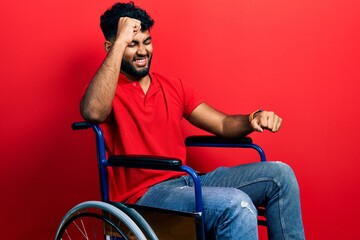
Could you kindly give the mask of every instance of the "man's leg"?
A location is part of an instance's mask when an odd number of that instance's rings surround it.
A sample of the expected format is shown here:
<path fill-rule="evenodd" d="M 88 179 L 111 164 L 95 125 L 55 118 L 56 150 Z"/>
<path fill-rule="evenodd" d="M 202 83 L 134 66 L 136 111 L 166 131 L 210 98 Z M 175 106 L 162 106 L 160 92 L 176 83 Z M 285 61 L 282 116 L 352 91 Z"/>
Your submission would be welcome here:
<path fill-rule="evenodd" d="M 286 164 L 279 162 L 260 162 L 258 163 L 246 164 L 228 168 L 219 168 L 212 172 L 201 177 L 202 185 L 209 187 L 230 187 L 239 189 L 249 195 L 255 206 L 265 205 L 266 209 L 266 214 L 268 227 L 269 239 L 281 240 L 284 239 L 304 239 L 304 232 L 302 223 L 298 185 L 294 174 L 291 168 Z"/>
<path fill-rule="evenodd" d="M 202 187 L 203 198 L 203 202 L 205 221 L 207 239 L 222 239 L 220 240 L 232 239 L 253 240 L 258 239 L 257 224 L 257 216 L 256 209 L 247 195 L 240 190 L 233 188 L 207 187 Z M 183 178 L 167 181 L 159 184 L 151 188 L 136 204 L 182 211 L 194 211 L 195 207 L 194 188 L 188 186 L 188 181 Z"/>

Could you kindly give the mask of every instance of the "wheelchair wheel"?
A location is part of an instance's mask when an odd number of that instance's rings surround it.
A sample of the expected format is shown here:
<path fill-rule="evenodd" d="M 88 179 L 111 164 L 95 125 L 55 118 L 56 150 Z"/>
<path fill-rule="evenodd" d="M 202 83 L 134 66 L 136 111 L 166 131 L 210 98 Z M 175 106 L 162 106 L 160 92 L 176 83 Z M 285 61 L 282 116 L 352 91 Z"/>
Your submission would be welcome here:
<path fill-rule="evenodd" d="M 142 230 L 140 229 L 150 228 L 150 232 L 154 232 L 148 225 L 139 227 L 128 215 L 118 208 L 108 203 L 97 201 L 87 201 L 79 204 L 71 209 L 63 218 L 58 228 L 56 235 L 55 240 L 80 240 L 84 239 L 89 240 L 95 239 L 118 240 L 118 239 L 125 240 L 129 239 L 130 240 L 134 239 L 143 240 L 147 239 Z"/>

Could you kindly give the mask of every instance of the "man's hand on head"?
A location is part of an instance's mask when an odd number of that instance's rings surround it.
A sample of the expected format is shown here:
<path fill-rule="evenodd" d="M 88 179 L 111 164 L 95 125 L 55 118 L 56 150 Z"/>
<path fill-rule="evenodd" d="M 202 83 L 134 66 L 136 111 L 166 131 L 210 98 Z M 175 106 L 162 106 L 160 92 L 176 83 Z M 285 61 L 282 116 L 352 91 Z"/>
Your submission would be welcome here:
<path fill-rule="evenodd" d="M 139 21 L 139 20 L 127 17 L 121 17 L 119 20 L 118 25 L 116 39 L 117 40 L 124 42 L 128 45 L 132 42 L 135 36 L 141 29 L 141 21 Z"/>

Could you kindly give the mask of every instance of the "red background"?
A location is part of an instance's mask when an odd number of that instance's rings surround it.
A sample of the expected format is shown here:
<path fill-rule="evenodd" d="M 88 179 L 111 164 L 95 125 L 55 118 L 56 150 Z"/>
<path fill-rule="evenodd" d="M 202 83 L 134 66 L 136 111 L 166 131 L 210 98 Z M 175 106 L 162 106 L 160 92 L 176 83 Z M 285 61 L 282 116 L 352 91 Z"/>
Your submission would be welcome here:
<path fill-rule="evenodd" d="M 152 34 L 155 49 L 153 69 L 169 76 L 179 76 L 188 82 L 215 107 L 229 113 L 248 113 L 259 108 L 271 109 L 279 113 L 284 119 L 283 129 L 278 133 L 252 134 L 253 139 L 265 149 L 270 159 L 283 161 L 291 165 L 295 171 L 300 185 L 304 222 L 307 239 L 360 239 L 359 218 L 360 148 L 358 123 L 360 116 L 359 104 L 360 54 L 360 2 L 356 0 L 305 0 L 299 1 L 277 0 L 230 0 L 226 1 L 190 0 L 177 1 L 139 0 L 137 4 L 147 9 L 156 21 Z M 94 143 L 91 131 L 73 132 L 70 128 L 71 122 L 81 120 L 78 109 L 80 96 L 87 81 L 91 78 L 104 58 L 103 39 L 99 26 L 99 15 L 115 1 L 58 1 L 1 1 L 0 75 L 1 147 L 0 173 L 1 206 L 0 239 L 52 239 L 58 223 L 67 210 L 79 202 L 99 198 Z M 204 159 L 194 165 L 203 169 L 212 169 L 217 164 L 235 164 L 241 156 L 230 157 L 234 152 L 209 153 L 191 150 L 190 157 Z M 185 135 L 202 132 L 184 123 Z"/>

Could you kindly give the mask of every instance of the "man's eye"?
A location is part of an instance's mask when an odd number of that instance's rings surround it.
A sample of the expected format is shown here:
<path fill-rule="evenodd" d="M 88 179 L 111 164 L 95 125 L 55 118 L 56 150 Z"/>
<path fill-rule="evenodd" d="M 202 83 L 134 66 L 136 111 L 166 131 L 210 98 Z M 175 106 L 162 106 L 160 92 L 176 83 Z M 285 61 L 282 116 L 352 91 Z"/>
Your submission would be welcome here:
<path fill-rule="evenodd" d="M 136 43 L 132 42 L 127 46 L 130 47 L 135 47 L 136 45 Z"/>
<path fill-rule="evenodd" d="M 147 45 L 151 44 L 151 40 L 147 40 L 143 43 L 146 45 Z"/>

